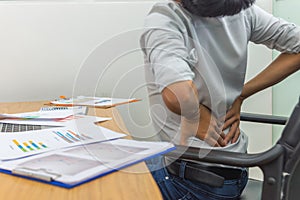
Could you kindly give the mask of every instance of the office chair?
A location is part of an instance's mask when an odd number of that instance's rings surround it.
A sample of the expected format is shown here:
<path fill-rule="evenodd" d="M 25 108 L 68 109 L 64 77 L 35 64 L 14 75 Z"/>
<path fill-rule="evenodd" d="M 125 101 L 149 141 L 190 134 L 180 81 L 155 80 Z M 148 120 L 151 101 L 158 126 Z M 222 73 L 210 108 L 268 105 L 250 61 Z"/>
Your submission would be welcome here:
<path fill-rule="evenodd" d="M 248 184 L 255 188 L 255 187 L 262 190 L 257 193 L 247 192 L 248 186 L 246 187 L 245 192 L 249 196 L 242 195 L 241 200 L 252 200 L 256 197 L 252 195 L 261 195 L 261 200 L 278 200 L 282 199 L 287 200 L 295 200 L 300 198 L 300 191 L 299 187 L 300 183 L 300 166 L 299 162 L 300 154 L 300 97 L 298 102 L 289 118 L 274 116 L 241 113 L 241 120 L 246 121 L 265 123 L 278 124 L 285 125 L 280 138 L 274 146 L 268 150 L 260 153 L 254 154 L 228 152 L 213 150 L 206 151 L 203 149 L 193 147 L 177 146 L 177 149 L 165 155 L 173 158 L 191 161 L 198 161 L 242 167 L 258 167 L 262 170 L 264 177 L 262 183 L 249 182 Z"/>

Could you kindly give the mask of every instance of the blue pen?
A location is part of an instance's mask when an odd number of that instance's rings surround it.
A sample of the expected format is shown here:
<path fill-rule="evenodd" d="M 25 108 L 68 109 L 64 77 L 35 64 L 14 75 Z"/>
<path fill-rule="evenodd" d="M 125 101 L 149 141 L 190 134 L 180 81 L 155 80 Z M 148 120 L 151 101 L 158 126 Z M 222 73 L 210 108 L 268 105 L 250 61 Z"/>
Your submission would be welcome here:
<path fill-rule="evenodd" d="M 96 104 L 108 102 L 112 101 L 108 99 L 103 99 L 105 100 L 101 100 L 94 103 Z"/>

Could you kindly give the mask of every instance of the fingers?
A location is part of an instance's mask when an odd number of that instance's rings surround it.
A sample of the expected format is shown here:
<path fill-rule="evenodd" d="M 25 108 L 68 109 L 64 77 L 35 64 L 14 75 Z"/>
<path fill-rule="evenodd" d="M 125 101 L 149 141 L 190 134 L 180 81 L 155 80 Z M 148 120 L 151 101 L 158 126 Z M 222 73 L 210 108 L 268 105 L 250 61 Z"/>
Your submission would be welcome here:
<path fill-rule="evenodd" d="M 240 130 L 238 127 L 237 131 L 232 140 L 232 143 L 238 142 L 237 141 L 240 135 Z"/>
<path fill-rule="evenodd" d="M 226 114 L 225 117 L 225 121 L 226 121 L 233 116 L 234 116 L 234 114 L 233 110 L 229 110 Z"/>
<path fill-rule="evenodd" d="M 209 145 L 217 147 L 223 147 L 227 144 L 223 141 L 226 137 L 226 135 L 222 132 L 220 127 L 213 127 L 211 126 L 208 130 L 203 133 L 203 137 L 204 141 L 208 143 Z M 180 145 L 182 145 L 187 146 L 188 144 L 187 140 L 191 137 L 195 135 L 190 133 L 191 132 L 186 133 L 185 131 L 182 131 L 180 139 Z"/>
<path fill-rule="evenodd" d="M 231 124 L 231 127 L 228 133 L 225 135 L 223 131 L 222 131 L 219 133 L 215 131 L 210 131 L 207 135 L 205 139 L 206 142 L 210 145 L 216 147 L 223 147 L 227 145 L 229 143 L 236 143 L 240 135 L 239 122 L 240 121 L 234 122 L 236 123 Z"/>
<path fill-rule="evenodd" d="M 217 147 L 221 147 L 221 146 L 215 139 L 208 137 L 204 140 L 204 141 L 210 145 L 210 146 Z"/>
<path fill-rule="evenodd" d="M 210 146 L 219 147 L 224 147 L 226 145 L 223 138 L 222 138 L 219 134 L 217 139 L 214 137 L 207 136 L 204 141 L 210 145 Z"/>
<path fill-rule="evenodd" d="M 240 119 L 239 115 L 236 115 L 228 113 L 226 116 L 225 122 L 223 126 L 223 130 L 224 130 L 231 126 L 235 121 L 239 121 Z"/>
<path fill-rule="evenodd" d="M 222 129 L 222 128 L 224 117 L 222 121 L 221 121 L 210 115 L 206 117 L 205 113 L 200 119 L 199 121 L 190 121 L 184 118 L 182 118 L 181 125 L 181 130 L 180 145 L 188 145 L 188 139 L 191 137 L 196 137 L 207 142 L 209 145 L 217 147 L 222 147 L 226 146 L 226 142 L 224 141 L 226 137 Z"/>
<path fill-rule="evenodd" d="M 229 141 L 231 141 L 235 133 L 237 128 L 237 124 L 235 123 L 234 122 L 231 126 L 231 127 L 224 140 L 226 143 L 227 145 Z"/>
<path fill-rule="evenodd" d="M 212 124 L 213 125 L 209 128 L 207 136 L 213 139 L 209 140 L 212 142 L 216 142 L 218 145 L 219 146 L 224 146 L 227 144 L 224 141 L 224 140 L 226 136 L 222 130 L 222 125 L 217 122 L 219 121 L 213 121 Z M 213 146 L 215 146 L 214 144 Z"/>
<path fill-rule="evenodd" d="M 225 137 L 224 131 L 223 133 L 220 129 L 210 128 L 206 134 L 205 139 L 204 137 L 204 141 L 208 143 L 209 145 L 217 147 L 222 147 L 226 146 L 226 144 L 224 140 L 226 136 Z"/>
<path fill-rule="evenodd" d="M 222 139 L 225 139 L 226 137 L 225 133 L 222 131 L 220 135 Z"/>
<path fill-rule="evenodd" d="M 234 123 L 233 123 L 231 127 L 224 140 L 224 141 L 226 144 L 226 146 L 229 142 L 234 143 L 237 141 L 240 134 L 239 124 L 240 123 L 236 122 Z"/>
<path fill-rule="evenodd" d="M 219 137 L 217 141 L 220 146 L 222 147 L 226 146 L 226 142 L 225 142 L 223 137 L 220 135 L 219 136 Z M 223 132 L 224 136 L 225 138 L 225 135 Z"/>
<path fill-rule="evenodd" d="M 203 140 L 207 143 L 212 146 L 219 147 L 223 147 L 226 145 L 224 141 L 225 137 L 225 135 L 222 130 L 223 125 L 225 118 L 226 117 L 220 117 L 222 118 L 218 119 L 210 112 L 212 111 L 206 110 L 209 111 L 209 115 L 208 118 L 202 118 L 202 121 L 200 121 L 205 123 L 203 124 L 207 124 L 206 129 L 207 130 L 203 130 L 204 132 L 204 137 L 201 139 Z M 204 116 L 203 114 L 202 117 Z"/>

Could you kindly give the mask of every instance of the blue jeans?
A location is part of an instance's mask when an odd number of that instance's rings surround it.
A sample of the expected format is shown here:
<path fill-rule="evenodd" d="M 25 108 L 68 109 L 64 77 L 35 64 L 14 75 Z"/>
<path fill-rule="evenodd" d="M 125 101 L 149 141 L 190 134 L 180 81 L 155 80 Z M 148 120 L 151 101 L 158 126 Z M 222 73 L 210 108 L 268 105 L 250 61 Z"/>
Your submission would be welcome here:
<path fill-rule="evenodd" d="M 203 184 L 199 182 L 192 181 L 170 174 L 164 166 L 164 159 L 161 155 L 152 159 L 146 161 L 147 165 L 158 185 L 165 200 L 220 200 L 231 200 L 238 199 L 246 185 L 248 180 L 248 174 L 246 169 L 242 169 L 242 178 L 237 180 L 225 180 L 223 187 L 213 187 Z"/>

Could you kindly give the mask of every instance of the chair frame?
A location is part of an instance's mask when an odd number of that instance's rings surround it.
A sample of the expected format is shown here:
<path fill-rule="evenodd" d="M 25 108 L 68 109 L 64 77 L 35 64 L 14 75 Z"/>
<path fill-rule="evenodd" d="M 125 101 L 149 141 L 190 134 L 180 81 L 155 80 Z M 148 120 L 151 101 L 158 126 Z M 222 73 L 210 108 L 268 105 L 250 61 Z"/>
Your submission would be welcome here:
<path fill-rule="evenodd" d="M 299 162 L 300 154 L 300 97 L 299 101 L 295 107 L 290 117 L 290 118 L 275 116 L 255 114 L 245 113 L 241 113 L 241 120 L 246 121 L 265 123 L 286 125 L 280 138 L 276 144 L 268 150 L 260 153 L 254 154 L 228 152 L 217 150 L 212 150 L 197 148 L 196 147 L 176 146 L 177 149 L 165 155 L 173 158 L 191 161 L 197 161 L 243 167 L 259 167 L 262 171 L 264 176 L 263 181 L 263 185 L 261 199 L 266 200 L 273 199 L 271 200 L 289 199 L 289 186 L 291 177 Z"/>

